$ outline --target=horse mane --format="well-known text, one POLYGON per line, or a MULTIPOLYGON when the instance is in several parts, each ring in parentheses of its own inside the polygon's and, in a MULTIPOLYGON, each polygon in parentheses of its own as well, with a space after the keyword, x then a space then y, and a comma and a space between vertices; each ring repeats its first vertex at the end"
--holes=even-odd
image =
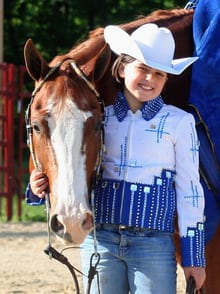
MULTIPOLYGON (((180 27, 191 25, 192 21, 193 14, 193 10, 181 9, 172 9, 170 10, 159 10, 153 11, 150 15, 146 16, 139 16, 137 19, 125 24, 119 24, 119 26, 127 31, 128 33, 132 33, 135 29, 143 24, 152 22, 157 24, 160 26, 170 26, 171 32, 179 31, 180 27)), ((105 42, 103 37, 104 29, 101 27, 94 30, 90 31, 87 39, 71 48, 69 52, 63 55, 57 56, 53 59, 52 64, 67 59, 75 59, 79 65, 83 65, 96 53, 103 49, 105 42)))
POLYGON ((174 29, 174 31, 179 29, 179 27, 183 27, 191 24, 194 11, 195 10, 179 9, 163 10, 159 9, 159 10, 154 11, 150 14, 147 16, 139 16, 137 19, 126 24, 121 25, 121 27, 127 31, 129 33, 130 33, 135 29, 145 23, 149 23, 151 22, 156 24, 159 26, 163 26, 167 27, 168 25, 171 30, 174 29))

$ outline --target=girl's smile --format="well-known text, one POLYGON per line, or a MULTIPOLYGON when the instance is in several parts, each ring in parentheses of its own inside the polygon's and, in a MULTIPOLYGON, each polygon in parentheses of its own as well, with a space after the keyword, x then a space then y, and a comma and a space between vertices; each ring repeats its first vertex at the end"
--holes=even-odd
POLYGON ((147 66, 137 60, 132 62, 121 66, 120 71, 120 75, 124 80, 124 94, 127 100, 132 111, 138 110, 142 105, 142 103, 153 99, 159 96, 167 80, 167 73, 147 66))

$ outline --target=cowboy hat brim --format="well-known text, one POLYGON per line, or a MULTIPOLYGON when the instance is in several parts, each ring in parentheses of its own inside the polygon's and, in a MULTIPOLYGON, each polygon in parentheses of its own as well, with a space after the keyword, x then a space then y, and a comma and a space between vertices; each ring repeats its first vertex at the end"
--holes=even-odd
POLYGON ((140 44, 127 33, 118 26, 109 25, 105 28, 104 32, 104 36, 106 43, 108 43, 112 51, 118 55, 125 54, 129 55, 140 61, 144 64, 151 67, 171 74, 178 75, 182 73, 185 69, 198 59, 198 57, 189 57, 177 59, 172 60, 171 64, 167 65, 155 62, 146 56, 144 56, 144 49, 141 50, 140 44))

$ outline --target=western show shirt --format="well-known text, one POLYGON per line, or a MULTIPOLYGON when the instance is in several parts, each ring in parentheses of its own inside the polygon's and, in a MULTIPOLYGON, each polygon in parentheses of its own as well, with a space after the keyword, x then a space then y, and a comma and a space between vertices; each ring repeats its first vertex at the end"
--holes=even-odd
POLYGON ((106 151, 103 156, 103 173, 97 184, 95 206, 97 223, 119 224, 132 227, 153 229, 172 233, 175 229, 174 222, 177 213, 178 219, 178 228, 181 241, 182 266, 205 266, 204 249, 204 199, 203 190, 200 182, 198 169, 199 159, 199 144, 195 127, 195 122, 192 115, 174 106, 165 104, 160 96, 153 100, 144 103, 143 107, 134 113, 130 109, 124 96, 120 92, 114 105, 106 107, 105 120, 105 141, 106 151))

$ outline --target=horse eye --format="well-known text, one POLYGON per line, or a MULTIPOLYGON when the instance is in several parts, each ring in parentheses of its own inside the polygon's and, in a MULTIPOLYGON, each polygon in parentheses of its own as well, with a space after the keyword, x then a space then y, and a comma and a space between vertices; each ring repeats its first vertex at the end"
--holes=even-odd
POLYGON ((33 130, 37 133, 40 134, 40 128, 38 124, 38 123, 35 122, 31 125, 33 126, 33 130))

